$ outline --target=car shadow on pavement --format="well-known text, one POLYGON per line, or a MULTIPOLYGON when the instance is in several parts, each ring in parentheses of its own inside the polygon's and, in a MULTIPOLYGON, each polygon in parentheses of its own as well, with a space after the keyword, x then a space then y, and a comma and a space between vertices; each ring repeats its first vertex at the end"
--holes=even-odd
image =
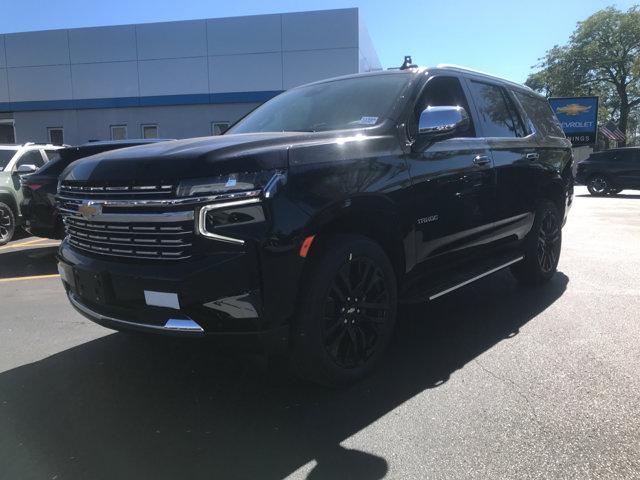
POLYGON ((390 467, 384 457, 344 447, 341 443, 424 390, 437 387, 492 346, 519 334, 520 328, 550 306, 565 292, 569 279, 559 272, 548 285, 530 289, 519 287, 507 272, 502 272, 427 305, 403 307, 396 337, 380 368, 362 382, 345 390, 330 390, 305 383, 277 366, 265 368, 257 358, 212 351, 208 342, 177 340, 121 334, 107 335, 33 363, 0 373, 0 462, 6 478, 117 479, 275 479, 285 477, 306 465, 310 479, 376 479, 384 477, 390 467))
POLYGON ((40 247, 35 246, 19 250, 6 250, 0 251, 0 279, 5 278, 57 274, 57 264, 55 256, 58 249, 58 246, 44 247, 40 247))

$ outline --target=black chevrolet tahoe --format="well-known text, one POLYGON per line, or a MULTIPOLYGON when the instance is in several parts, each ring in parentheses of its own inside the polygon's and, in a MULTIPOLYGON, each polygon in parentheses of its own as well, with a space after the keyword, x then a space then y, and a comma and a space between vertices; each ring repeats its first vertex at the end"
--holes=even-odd
POLYGON ((626 189, 640 189, 640 147, 626 147, 607 150, 593 153, 586 159, 577 164, 576 182, 581 184, 586 185, 590 194, 595 196, 614 195, 626 189))
POLYGON ((109 328, 197 337, 205 336, 259 343, 271 351, 286 352, 297 371, 307 378, 326 385, 345 385, 365 375, 379 360, 392 336, 399 302, 428 302, 508 266, 521 283, 535 285, 548 281, 556 272, 561 246, 561 230, 573 198, 572 151, 545 99, 525 87, 459 67, 418 68, 406 65, 400 69, 341 77, 294 88, 261 105, 222 136, 171 141, 99 154, 77 161, 62 174, 58 192, 59 209, 65 214, 66 236, 59 249, 59 269, 70 303, 84 316, 109 328))

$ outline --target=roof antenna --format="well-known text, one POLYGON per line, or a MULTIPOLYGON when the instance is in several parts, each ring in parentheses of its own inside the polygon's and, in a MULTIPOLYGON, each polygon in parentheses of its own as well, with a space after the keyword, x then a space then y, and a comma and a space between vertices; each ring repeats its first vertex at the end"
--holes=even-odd
POLYGON ((402 66, 399 67, 401 71, 409 68, 414 68, 418 66, 412 63, 412 57, 409 55, 408 55, 404 57, 404 61, 402 65, 402 66))

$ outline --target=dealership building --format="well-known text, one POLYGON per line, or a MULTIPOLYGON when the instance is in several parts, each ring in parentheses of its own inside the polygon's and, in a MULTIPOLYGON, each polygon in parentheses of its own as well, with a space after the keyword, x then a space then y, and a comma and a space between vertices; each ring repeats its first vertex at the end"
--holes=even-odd
POLYGON ((41 31, 0 35, 0 143, 45 142, 76 144, 92 140, 132 138, 181 138, 217 134, 261 103, 294 86, 329 77, 381 69, 380 63, 358 9, 347 9, 142 24, 41 31))

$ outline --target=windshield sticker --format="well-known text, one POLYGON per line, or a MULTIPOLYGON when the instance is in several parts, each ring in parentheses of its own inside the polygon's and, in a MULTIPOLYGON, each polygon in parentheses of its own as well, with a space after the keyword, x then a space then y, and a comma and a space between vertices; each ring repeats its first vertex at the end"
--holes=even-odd
POLYGON ((362 116, 358 123, 364 125, 374 125, 378 122, 378 117, 374 116, 362 116))

